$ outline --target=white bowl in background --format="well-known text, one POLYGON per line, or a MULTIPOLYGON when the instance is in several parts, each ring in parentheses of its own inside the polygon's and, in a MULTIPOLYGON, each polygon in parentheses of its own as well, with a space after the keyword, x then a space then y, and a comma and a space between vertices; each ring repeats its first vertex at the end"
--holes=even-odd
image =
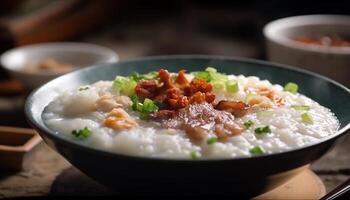
POLYGON ((33 89, 65 73, 43 72, 37 71, 33 72, 24 70, 24 67, 28 64, 35 64, 49 58, 56 60, 61 63, 68 63, 73 65, 75 69, 100 63, 106 63, 117 62, 119 59, 118 55, 112 50, 105 47, 87 43, 67 42, 56 42, 54 43, 44 43, 20 47, 12 49, 3 53, 0 59, 1 64, 10 74, 14 78, 23 82, 28 89, 33 89))
POLYGON ((306 69, 325 75, 342 83, 350 87, 350 47, 329 47, 305 44, 294 40, 292 38, 307 36, 308 37, 312 36, 317 37, 329 35, 336 35, 350 37, 350 16, 342 15, 304 15, 279 19, 271 22, 265 26, 263 31, 266 42, 267 54, 268 60, 275 62, 286 64, 306 69))

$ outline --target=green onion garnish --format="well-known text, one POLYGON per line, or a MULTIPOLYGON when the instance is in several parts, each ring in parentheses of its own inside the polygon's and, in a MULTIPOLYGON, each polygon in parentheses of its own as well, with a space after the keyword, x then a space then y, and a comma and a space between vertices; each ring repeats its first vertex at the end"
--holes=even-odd
POLYGON ((158 77, 158 72, 156 71, 152 71, 146 74, 144 74, 142 75, 142 79, 150 80, 155 79, 158 77))
POLYGON ((236 81, 232 80, 228 80, 227 82, 226 80, 226 90, 231 93, 235 93, 238 92, 239 89, 238 84, 236 81))
POLYGON ((216 69, 212 67, 208 67, 204 70, 210 73, 217 73, 217 69, 216 69))
POLYGON ((217 72, 218 71, 214 68, 212 67, 208 67, 204 70, 206 71, 202 71, 194 72, 194 78, 198 79, 205 80, 213 85, 215 91, 226 89, 227 92, 231 93, 235 93, 239 90, 238 85, 238 83, 234 80, 228 80, 228 76, 225 74, 217 72))
POLYGON ((292 105, 291 107, 295 109, 295 110, 306 111, 310 110, 310 107, 305 105, 292 105))
POLYGON ((217 142, 218 141, 217 137, 211 137, 207 139, 207 144, 210 145, 211 145, 217 142))
POLYGON ((129 77, 131 79, 137 82, 138 82, 138 81, 143 79, 141 75, 139 73, 135 72, 134 72, 130 74, 129 77))
POLYGON ((218 73, 216 69, 212 67, 208 67, 204 70, 206 71, 201 71, 195 72, 193 73, 195 78, 197 79, 206 80, 208 82, 213 82, 211 81, 219 82, 223 82, 223 83, 227 81, 227 75, 220 73, 218 73))
POLYGON ((199 157, 199 155, 197 151, 192 151, 191 153, 191 157, 194 161, 195 160, 199 157))
POLYGON ((298 92, 298 85, 296 83, 290 82, 288 83, 284 86, 284 91, 286 91, 290 92, 294 94, 298 92))
POLYGON ((154 100, 153 102, 151 99, 146 98, 143 103, 143 112, 147 112, 149 113, 157 111, 159 109, 154 100))
POLYGON ((199 71, 197 72, 192 73, 194 74, 194 78, 207 81, 208 83, 211 79, 209 72, 205 71, 199 71))
POLYGON ((263 149, 259 146, 256 146, 252 148, 248 151, 253 155, 260 155, 264 154, 264 153, 263 149))
POLYGON ((313 121, 310 115, 306 112, 305 112, 301 114, 302 122, 308 124, 312 124, 313 122, 313 121))
POLYGON ((159 102, 153 101, 150 99, 146 98, 143 103, 139 102, 139 100, 137 96, 136 95, 132 95, 130 98, 132 102, 132 109, 140 114, 140 118, 142 119, 146 119, 149 115, 151 113, 155 112, 159 110, 158 103, 159 102))
POLYGON ((210 82, 213 86, 215 91, 216 90, 217 91, 225 89, 225 83, 221 81, 212 81, 210 82))
POLYGON ((85 87, 80 87, 79 90, 80 91, 88 90, 90 88, 87 86, 85 87))
POLYGON ((259 117, 270 117, 274 115, 274 112, 272 111, 259 111, 261 112, 257 112, 256 115, 259 117))
POLYGON ((135 92, 135 88, 137 84, 137 82, 133 79, 135 78, 120 76, 116 76, 116 77, 113 84, 113 88, 114 88, 118 91, 123 95, 130 96, 134 94, 135 92))
POLYGON ((158 72, 154 71, 153 71, 151 72, 150 72, 146 74, 140 74, 136 72, 131 73, 131 74, 127 77, 137 82, 140 80, 149 80, 154 79, 158 76, 158 72))
POLYGON ((254 123, 253 121, 249 120, 245 122, 244 125, 247 129, 251 127, 254 123))
POLYGON ((74 130, 71 132, 73 136, 74 135, 76 138, 80 139, 84 139, 90 136, 92 132, 91 131, 89 128, 86 127, 82 128, 84 129, 74 130))
POLYGON ((268 133, 271 133, 271 130, 269 126, 265 126, 263 127, 259 127, 254 130, 255 132, 255 134, 260 135, 264 135, 268 133))

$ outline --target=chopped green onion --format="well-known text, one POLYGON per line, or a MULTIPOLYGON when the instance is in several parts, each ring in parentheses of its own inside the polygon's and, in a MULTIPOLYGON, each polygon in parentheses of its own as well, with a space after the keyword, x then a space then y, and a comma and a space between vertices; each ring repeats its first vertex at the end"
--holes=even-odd
POLYGON ((221 81, 211 81, 210 83, 213 85, 214 89, 214 90, 219 91, 225 89, 225 83, 221 81))
POLYGON ((305 112, 301 114, 302 122, 306 123, 307 124, 312 124, 313 122, 313 121, 310 115, 306 112, 305 112))
POLYGON ((204 70, 210 73, 217 73, 217 69, 216 69, 212 67, 208 67, 204 70))
POLYGON ((92 132, 91 131, 89 128, 85 127, 83 129, 75 130, 72 131, 72 136, 73 134, 76 138, 80 139, 84 139, 90 136, 92 132))
POLYGON ((134 94, 135 92, 135 88, 137 84, 137 83, 134 79, 134 78, 120 76, 116 76, 116 77, 113 84, 113 88, 114 88, 118 91, 123 95, 130 96, 134 94))
POLYGON ((310 107, 305 105, 292 105, 291 107, 295 109, 295 110, 306 111, 310 110, 310 107))
POLYGON ((261 112, 257 112, 256 115, 259 117, 270 117, 274 115, 274 112, 272 111, 259 111, 261 112))
POLYGON ((146 112, 151 113, 157 111, 159 109, 155 102, 150 99, 146 98, 143 103, 143 112, 146 112))
POLYGON ((235 93, 238 92, 239 89, 238 84, 236 81, 232 80, 228 80, 227 82, 226 80, 226 90, 231 93, 235 93))
POLYGON ((129 77, 131 79, 137 82, 140 80, 142 80, 142 76, 138 73, 136 72, 134 72, 130 74, 129 77))
POLYGON ((254 123, 253 121, 249 120, 245 122, 244 125, 247 129, 251 127, 254 123))
POLYGON ((87 86, 85 87, 80 87, 79 90, 80 91, 88 90, 90 88, 87 86))
POLYGON ((253 155, 260 155, 264 154, 264 153, 263 149, 259 146, 256 146, 252 148, 248 151, 253 155))
POLYGON ((211 137, 207 139, 207 144, 210 145, 211 145, 217 142, 218 141, 217 137, 211 137))
POLYGON ((158 76, 158 72, 154 71, 150 72, 149 73, 140 75, 139 73, 135 72, 131 73, 128 77, 133 80, 137 82, 141 80, 146 80, 144 79, 149 80, 154 79, 158 76))
POLYGON ((204 70, 206 71, 202 71, 194 72, 194 77, 197 79, 206 80, 208 82, 213 82, 211 81, 220 82, 226 82, 228 80, 227 75, 220 73, 218 73, 216 69, 212 67, 208 67, 204 70))
POLYGON ((212 81, 217 81, 224 82, 228 80, 227 75, 220 73, 218 73, 216 69, 212 67, 208 67, 204 70, 209 73, 210 79, 209 81, 211 82, 212 81))
POLYGON ((152 79, 156 79, 158 76, 158 72, 156 71, 152 71, 146 74, 144 74, 142 75, 142 79, 151 80, 152 79))
POLYGON ((254 130, 255 132, 255 134, 260 135, 264 135, 268 133, 271 133, 271 130, 269 126, 265 126, 263 127, 259 127, 254 130))
POLYGON ((199 157, 199 155, 197 151, 192 151, 191 153, 191 157, 194 161, 195 160, 199 157))
POLYGON ((294 94, 298 92, 298 85, 296 83, 290 82, 288 83, 284 86, 284 91, 286 91, 290 92, 294 94))
POLYGON ((209 72, 205 71, 197 71, 199 72, 194 72, 194 78, 197 79, 204 80, 209 82, 211 79, 209 72))
POLYGON ((142 110, 142 106, 143 106, 141 102, 140 104, 138 97, 136 95, 132 95, 130 98, 132 102, 132 108, 134 111, 141 112, 142 110))
POLYGON ((212 84, 214 89, 215 90, 219 91, 224 89, 228 92, 231 93, 235 93, 239 90, 238 85, 238 83, 234 80, 229 80, 227 75, 222 73, 216 72, 218 71, 214 68, 212 67, 208 67, 204 70, 206 71, 202 71, 194 72, 194 78, 197 79, 204 80, 212 84))
POLYGON ((146 98, 143 103, 139 102, 139 100, 137 96, 136 95, 132 95, 130 98, 132 102, 132 109, 140 114, 140 118, 142 119, 146 119, 149 115, 151 113, 155 112, 159 110, 159 106, 158 106, 156 101, 152 101, 151 99, 146 98))

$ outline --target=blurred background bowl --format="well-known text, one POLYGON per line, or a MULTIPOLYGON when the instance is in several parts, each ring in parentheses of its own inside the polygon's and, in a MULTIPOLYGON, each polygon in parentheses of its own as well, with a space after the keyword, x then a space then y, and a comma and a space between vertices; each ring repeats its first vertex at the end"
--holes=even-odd
POLYGON ((340 37, 349 40, 350 36, 350 16, 342 15, 306 15, 302 16, 290 17, 276 20, 269 23, 264 27, 264 35, 266 42, 268 60, 275 62, 286 64, 303 68, 328 76, 350 87, 350 78, 348 77, 350 73, 350 47, 326 46, 308 44, 296 41, 295 39, 304 37, 313 38, 318 38, 326 36, 340 37))
POLYGON ((1 58, 1 64, 10 74, 14 78, 21 81, 28 89, 33 89, 45 83, 50 80, 68 72, 62 71, 39 71, 41 70, 31 71, 25 70, 25 67, 29 64, 37 64, 51 58, 59 63, 69 64, 73 66, 72 71, 86 66, 104 63, 118 62, 119 58, 118 55, 110 49, 100 46, 86 43, 64 42, 58 42, 56 43, 44 43, 16 48, 9 50, 2 54, 1 58))

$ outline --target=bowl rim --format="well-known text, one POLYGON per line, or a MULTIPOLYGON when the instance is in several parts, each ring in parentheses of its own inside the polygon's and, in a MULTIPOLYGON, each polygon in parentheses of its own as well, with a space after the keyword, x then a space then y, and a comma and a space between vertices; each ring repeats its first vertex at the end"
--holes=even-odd
MULTIPOLYGON (((286 155, 292 152, 302 151, 306 149, 321 145, 325 142, 335 139, 347 133, 350 129, 350 121, 341 129, 336 132, 336 133, 321 139, 316 143, 309 144, 304 146, 280 152, 249 157, 202 159, 193 160, 193 159, 166 158, 152 157, 122 154, 117 152, 113 152, 96 147, 89 146, 78 143, 59 136, 53 131, 46 126, 41 126, 34 118, 31 112, 31 108, 34 102, 32 100, 35 94, 56 80, 74 73, 79 73, 82 71, 89 71, 101 67, 101 64, 99 65, 94 65, 83 69, 77 70, 56 78, 36 89, 30 93, 25 102, 25 112, 26 118, 30 125, 40 133, 57 142, 67 144, 74 148, 104 156, 113 157, 118 157, 131 160, 137 160, 157 162, 185 162, 183 163, 192 162, 198 163, 209 162, 220 162, 241 161, 248 161, 248 160, 269 158, 277 156, 286 155)), ((202 59, 236 61, 244 63, 255 64, 289 70, 319 78, 331 83, 335 86, 345 91, 350 95, 350 89, 339 83, 331 79, 324 76, 304 69, 296 68, 291 66, 254 59, 238 57, 215 55, 163 55, 159 56, 153 56, 141 57, 127 60, 113 64, 121 65, 125 63, 138 61, 155 60, 180 59, 202 59)), ((111 65, 112 63, 107 64, 102 64, 103 65, 111 65)))
MULTIPOLYGON (((79 42, 49 42, 45 43, 32 44, 18 47, 16 47, 8 50, 1 54, 0 59, 0 63, 3 68, 9 71, 24 75, 48 76, 53 76, 62 75, 68 72, 64 72, 60 73, 48 71, 43 72, 39 71, 27 71, 23 70, 23 67, 15 69, 6 63, 9 57, 21 51, 25 52, 26 51, 34 50, 38 50, 46 48, 50 48, 54 51, 66 51, 85 52, 98 54, 102 55, 106 55, 107 59, 106 58, 105 63, 118 62, 119 60, 119 56, 116 52, 109 48, 95 44, 91 43, 79 42)), ((86 66, 78 66, 77 69, 79 69, 86 66)), ((92 65, 87 65, 90 66, 92 65)))
POLYGON ((311 15, 303 15, 287 17, 274 20, 266 24, 263 29, 263 34, 266 40, 268 40, 288 48, 290 48, 302 51, 313 52, 322 54, 343 55, 350 55, 350 47, 335 47, 333 46, 327 47, 316 45, 303 44, 303 43, 293 40, 282 34, 279 34, 279 31, 286 28, 302 26, 313 25, 335 25, 350 26, 350 15, 321 14, 315 14, 311 15))

